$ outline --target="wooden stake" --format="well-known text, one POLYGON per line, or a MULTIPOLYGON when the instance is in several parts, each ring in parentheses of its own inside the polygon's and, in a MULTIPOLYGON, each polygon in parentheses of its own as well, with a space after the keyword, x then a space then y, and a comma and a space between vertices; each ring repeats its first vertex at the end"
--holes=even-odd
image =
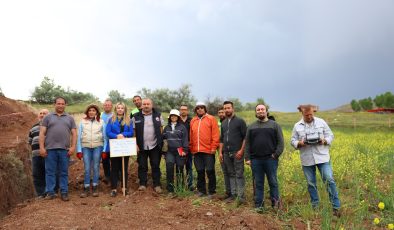
POLYGON ((125 181, 125 171, 124 173, 125 168, 124 161, 124 157, 122 157, 122 176, 123 184, 122 191, 124 196, 126 196, 126 192, 125 181))

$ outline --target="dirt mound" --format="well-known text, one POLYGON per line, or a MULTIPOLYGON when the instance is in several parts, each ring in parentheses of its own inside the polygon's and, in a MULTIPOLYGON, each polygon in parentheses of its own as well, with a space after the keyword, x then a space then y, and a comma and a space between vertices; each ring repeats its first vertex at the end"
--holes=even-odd
POLYGON ((20 142, 26 142, 28 133, 31 127, 36 121, 36 115, 32 109, 27 105, 21 102, 16 101, 2 96, 0 96, 0 126, 1 130, 0 135, 0 153, 7 152, 9 148, 14 148, 19 145, 20 142))
POLYGON ((32 109, 26 104, 1 96, 0 97, 0 173, 0 217, 6 214, 10 208, 25 199, 33 196, 30 161, 29 148, 27 142, 28 133, 31 127, 36 121, 36 116, 32 109))

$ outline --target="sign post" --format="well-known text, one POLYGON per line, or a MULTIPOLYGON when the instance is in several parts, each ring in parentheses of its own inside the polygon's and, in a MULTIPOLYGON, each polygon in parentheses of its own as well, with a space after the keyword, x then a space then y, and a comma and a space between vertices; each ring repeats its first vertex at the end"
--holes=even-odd
POLYGON ((133 138, 115 139, 111 139, 109 140, 110 146, 110 156, 111 158, 116 157, 122 157, 122 192, 125 197, 126 193, 125 180, 126 180, 124 171, 125 167, 124 162, 124 157, 126 156, 130 156, 137 155, 137 150, 136 139, 134 136, 133 138))

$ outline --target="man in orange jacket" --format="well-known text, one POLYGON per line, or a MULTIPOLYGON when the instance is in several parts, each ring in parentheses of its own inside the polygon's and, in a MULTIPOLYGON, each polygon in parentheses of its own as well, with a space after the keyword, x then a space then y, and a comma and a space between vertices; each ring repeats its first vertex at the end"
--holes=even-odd
POLYGON ((198 174, 197 178, 197 182, 198 196, 204 196, 207 194, 206 189, 205 172, 208 178, 208 194, 209 198, 212 198, 212 195, 216 193, 216 186, 215 163, 215 154, 217 149, 219 145, 219 136, 220 138, 219 130, 216 119, 211 115, 207 114, 207 109, 204 103, 198 102, 195 107, 194 111, 196 115, 190 122, 190 150, 194 157, 194 164, 198 174))

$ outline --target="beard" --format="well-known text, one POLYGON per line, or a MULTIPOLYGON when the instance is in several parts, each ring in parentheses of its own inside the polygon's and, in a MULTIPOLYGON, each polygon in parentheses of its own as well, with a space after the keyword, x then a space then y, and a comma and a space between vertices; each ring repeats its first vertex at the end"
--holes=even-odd
POLYGON ((260 120, 265 120, 267 116, 265 115, 256 115, 256 117, 260 120))

